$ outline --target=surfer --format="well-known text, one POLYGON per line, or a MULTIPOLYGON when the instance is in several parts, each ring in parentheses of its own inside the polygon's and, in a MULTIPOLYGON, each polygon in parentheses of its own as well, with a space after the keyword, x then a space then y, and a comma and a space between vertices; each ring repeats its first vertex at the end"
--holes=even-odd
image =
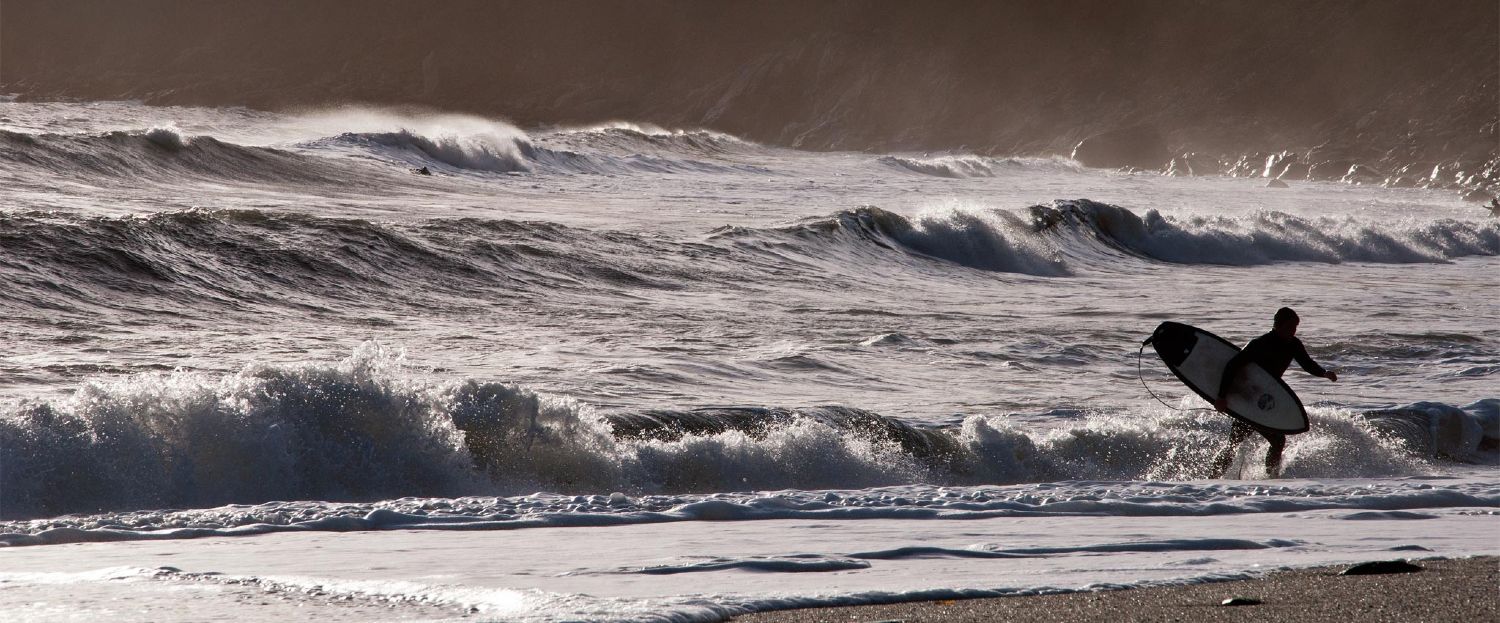
MULTIPOLYGON (((1337 381, 1336 373, 1324 369, 1310 357, 1302 343, 1295 335, 1300 320, 1295 311, 1283 306, 1274 314, 1272 331, 1253 340, 1226 364, 1220 384, 1220 392, 1213 405, 1222 412, 1228 412, 1226 395, 1236 372, 1246 364, 1255 363, 1275 377, 1280 378, 1293 360, 1312 375, 1337 381)), ((1218 478, 1226 472, 1237 448, 1256 429, 1236 418, 1233 423, 1228 445, 1217 454, 1213 462, 1213 474, 1218 478)), ((1267 474, 1273 478, 1279 477, 1282 451, 1285 443, 1285 434, 1259 431, 1269 444, 1265 460, 1267 474)))

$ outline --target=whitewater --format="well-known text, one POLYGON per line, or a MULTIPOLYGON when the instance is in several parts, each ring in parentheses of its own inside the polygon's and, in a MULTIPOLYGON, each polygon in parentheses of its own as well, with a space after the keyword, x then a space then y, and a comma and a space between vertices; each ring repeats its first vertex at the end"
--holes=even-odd
POLYGON ((622 123, 520 129, 501 120, 420 110, 340 108, 288 112, 147 106, 130 102, 0 103, 0 546, 0 608, 10 620, 268 620, 721 621, 740 613, 796 607, 1089 590, 1252 577, 1276 569, 1371 560, 1500 554, 1500 221, 1450 190, 1321 181, 1268 187, 1264 172, 1204 178, 1085 168, 1065 157, 1003 158, 961 153, 815 152, 768 146, 709 130, 622 123), (1162 320, 1192 323, 1241 344, 1269 329, 1271 314, 1285 304, 1302 315, 1299 336, 1337 384, 1291 369, 1285 378, 1309 408, 1311 432, 1289 438, 1282 479, 1265 477, 1262 442, 1246 443, 1224 479, 1206 472, 1230 425, 1179 384, 1141 343, 1162 320))

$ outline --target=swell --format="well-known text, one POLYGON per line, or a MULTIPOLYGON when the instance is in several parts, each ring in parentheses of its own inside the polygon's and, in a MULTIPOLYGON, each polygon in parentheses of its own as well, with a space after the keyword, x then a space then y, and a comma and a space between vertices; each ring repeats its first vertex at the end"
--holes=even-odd
MULTIPOLYGON (((330 305, 404 305, 425 307, 495 296, 512 297, 612 287, 677 288, 689 271, 669 258, 685 249, 641 236, 575 229, 549 223, 466 219, 434 220, 411 226, 245 210, 188 210, 137 217, 83 217, 45 213, 0 213, 0 243, 5 249, 2 301, 29 308, 67 309, 79 306, 119 307, 122 301, 169 301, 190 309, 283 306, 320 308, 330 305)), ((701 267, 692 275, 711 278, 701 267)))
POLYGON ((1079 199, 1018 211, 954 211, 907 217, 875 208, 849 210, 779 228, 718 230, 705 241, 686 241, 639 234, 581 229, 551 223, 480 219, 437 219, 406 225, 246 210, 190 210, 124 217, 89 217, 36 212, 0 214, 0 243, 8 252, 0 261, 0 302, 31 309, 108 308, 121 301, 170 302, 192 309, 245 309, 273 305, 315 309, 336 305, 471 305, 484 298, 595 293, 621 287, 671 291, 706 284, 738 288, 774 280, 817 281, 831 272, 869 278, 889 273, 878 266, 949 275, 955 267, 1043 276, 1065 276, 1087 271, 1140 270, 1144 263, 1252 265, 1286 261, 1440 262, 1463 256, 1500 254, 1500 224, 1442 220, 1423 223, 1367 223, 1352 219, 1309 219, 1271 212, 1236 218, 1174 218, 1079 199))
POLYGON ((296 183, 347 187, 368 181, 368 174, 326 159, 275 148, 244 146, 222 141, 210 136, 186 136, 171 128, 155 128, 141 131, 115 131, 99 134, 31 134, 0 129, 0 159, 9 169, 32 171, 25 179, 32 183, 45 184, 53 177, 69 178, 91 184, 109 180, 124 182, 147 180, 178 182, 184 179, 206 179, 261 183, 296 183))
MULTIPOLYGON (((262 503, 274 500, 355 500, 551 492, 643 494, 793 489, 852 489, 912 483, 955 485, 1050 482, 1068 480, 1199 479, 1229 430, 1226 417, 1147 413, 1099 415, 1066 429, 1037 431, 1015 426, 1004 416, 970 416, 954 428, 924 428, 850 407, 709 409, 604 415, 581 404, 499 381, 435 378, 371 343, 335 364, 255 365, 224 376, 177 372, 86 384, 68 398, 13 405, 0 418, 0 487, 6 492, 5 519, 48 517, 70 513, 262 503)), ((1497 402, 1492 399, 1461 408, 1426 402, 1362 416, 1338 409, 1313 409, 1313 429, 1288 447, 1285 473, 1290 477, 1370 477, 1420 473, 1433 455, 1469 461, 1493 461, 1497 444, 1497 402)))
POLYGON ((1308 218, 1270 211, 1239 217, 1164 216, 1153 209, 1141 216, 1125 208, 1082 199, 1033 206, 1024 211, 955 209, 907 217, 873 207, 842 211, 829 218, 808 219, 793 226, 770 229, 723 228, 715 237, 734 241, 768 252, 821 258, 830 250, 844 250, 861 257, 879 256, 893 251, 908 257, 933 259, 982 270, 1045 276, 1066 276, 1089 270, 1113 270, 1132 261, 1245 266, 1284 262, 1348 262, 1403 263, 1444 262, 1457 257, 1500 255, 1500 223, 1444 220, 1425 222, 1373 223, 1351 218, 1308 218))

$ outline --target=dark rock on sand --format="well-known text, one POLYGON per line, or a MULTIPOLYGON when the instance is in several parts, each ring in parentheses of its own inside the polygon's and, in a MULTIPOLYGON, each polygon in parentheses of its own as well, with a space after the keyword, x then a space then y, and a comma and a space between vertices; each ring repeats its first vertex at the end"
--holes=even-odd
POLYGON ((1224 600, 1219 604, 1222 606, 1246 606, 1259 605, 1263 603, 1262 601, 1253 598, 1237 597, 1233 597, 1224 600))
POLYGON ((1340 572, 1340 576, 1364 575, 1377 575, 1409 573, 1422 571, 1423 567, 1399 560, 1394 561, 1376 561, 1354 565, 1340 572))

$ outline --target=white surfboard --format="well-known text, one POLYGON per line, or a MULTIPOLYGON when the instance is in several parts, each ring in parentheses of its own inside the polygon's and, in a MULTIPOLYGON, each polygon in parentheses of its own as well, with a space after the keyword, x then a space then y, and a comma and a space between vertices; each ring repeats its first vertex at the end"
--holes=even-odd
MULTIPOLYGON (((1153 333, 1150 343, 1175 376, 1200 396, 1211 403, 1218 396, 1225 366, 1241 349, 1216 335, 1188 325, 1174 322, 1163 322, 1153 333)), ((1307 431, 1309 426, 1305 410, 1298 397, 1282 379, 1275 377, 1258 365, 1250 364, 1242 367, 1230 381, 1231 386, 1226 398, 1229 415, 1267 432, 1295 434, 1307 431)))

